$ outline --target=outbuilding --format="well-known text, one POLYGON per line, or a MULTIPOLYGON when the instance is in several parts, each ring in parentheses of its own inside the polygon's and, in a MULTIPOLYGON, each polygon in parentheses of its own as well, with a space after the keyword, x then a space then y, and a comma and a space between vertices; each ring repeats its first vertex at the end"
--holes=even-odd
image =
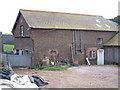
POLYGON ((117 33, 116 35, 112 37, 109 41, 104 44, 105 54, 105 59, 106 63, 119 64, 120 64, 120 33, 117 33))
POLYGON ((20 10, 16 20, 12 31, 14 38, 15 49, 17 54, 23 54, 25 55, 30 54, 32 57, 32 64, 38 64, 38 63, 43 61, 45 58, 53 60, 67 60, 71 63, 73 59, 78 59, 80 64, 85 64, 85 59, 87 55, 89 59, 92 64, 96 64, 97 56, 97 49, 101 48, 103 43, 107 42, 107 41, 115 35, 118 31, 117 24, 113 22, 108 20, 101 16, 93 15, 76 14, 72 13, 53 12, 45 11, 25 10, 20 10))

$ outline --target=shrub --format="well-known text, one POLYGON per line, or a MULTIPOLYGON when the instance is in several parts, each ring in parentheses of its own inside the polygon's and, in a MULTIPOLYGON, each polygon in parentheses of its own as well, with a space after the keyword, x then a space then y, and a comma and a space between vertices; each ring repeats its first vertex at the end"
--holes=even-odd
POLYGON ((40 64, 36 64, 38 65, 33 65, 30 67, 28 68, 31 69, 36 69, 40 67, 40 64))

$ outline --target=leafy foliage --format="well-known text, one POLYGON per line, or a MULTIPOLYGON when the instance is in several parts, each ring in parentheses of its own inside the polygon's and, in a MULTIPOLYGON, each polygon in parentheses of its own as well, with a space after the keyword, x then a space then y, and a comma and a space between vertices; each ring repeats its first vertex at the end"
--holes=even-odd
POLYGON ((116 16, 118 17, 113 17, 115 18, 111 19, 110 20, 115 22, 119 24, 120 24, 120 16, 116 16))
POLYGON ((5 34, 1 35, 3 36, 3 44, 12 44, 13 45, 14 44, 13 35, 9 34, 5 34))

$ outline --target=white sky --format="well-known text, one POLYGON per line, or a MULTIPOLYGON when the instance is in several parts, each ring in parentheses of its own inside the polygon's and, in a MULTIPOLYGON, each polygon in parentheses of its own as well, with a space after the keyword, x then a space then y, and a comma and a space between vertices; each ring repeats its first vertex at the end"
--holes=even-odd
POLYGON ((62 12, 73 13, 85 14, 96 15, 102 15, 103 17, 108 19, 116 17, 118 14, 118 1, 120 1, 120 0, 1 0, 0 3, 0 31, 2 31, 4 33, 11 33, 11 31, 15 22, 17 16, 19 11, 19 9, 37 10, 48 11, 62 12))

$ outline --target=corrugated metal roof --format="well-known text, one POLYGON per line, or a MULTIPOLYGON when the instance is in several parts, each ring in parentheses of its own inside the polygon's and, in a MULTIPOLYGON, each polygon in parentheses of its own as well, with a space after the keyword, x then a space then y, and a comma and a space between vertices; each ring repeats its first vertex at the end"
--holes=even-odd
POLYGON ((100 30, 113 31, 117 31, 118 29, 117 24, 116 24, 105 19, 101 16, 89 15, 77 14, 67 13, 51 12, 41 11, 25 10, 20 10, 21 13, 30 27, 35 28, 48 28, 63 29, 81 29, 85 30, 83 29, 90 30, 100 30))
POLYGON ((104 46, 120 46, 120 33, 119 33, 114 36, 114 37, 104 44, 104 46))

